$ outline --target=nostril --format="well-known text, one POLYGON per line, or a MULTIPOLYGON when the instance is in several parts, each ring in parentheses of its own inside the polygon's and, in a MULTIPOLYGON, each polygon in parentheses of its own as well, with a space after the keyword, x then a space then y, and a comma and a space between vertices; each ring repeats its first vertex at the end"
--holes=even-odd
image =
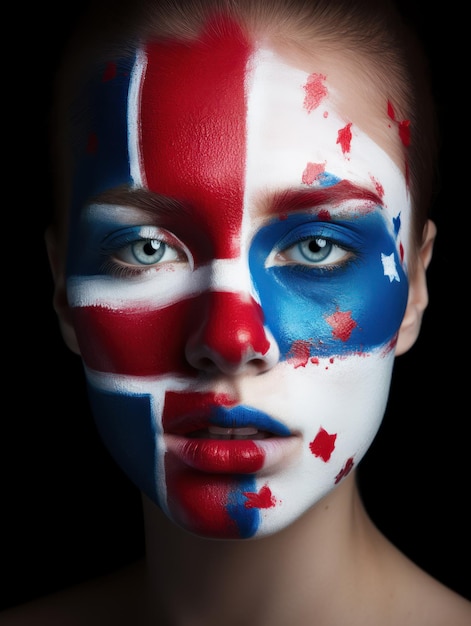
POLYGON ((247 298, 235 293, 205 292, 195 303, 194 315, 185 346, 186 361, 194 368, 202 372, 211 373, 220 372, 231 376, 243 372, 261 373, 274 366, 278 360, 279 352, 276 342, 263 323, 264 318, 261 306, 251 298, 247 298))
POLYGON ((211 358, 207 357, 200 357, 194 365, 198 369, 202 371, 211 372, 212 372, 218 369, 217 364, 211 358))
POLYGON ((258 358, 252 358, 247 364, 261 373, 265 371, 270 368, 270 366, 267 360, 262 359, 258 358))

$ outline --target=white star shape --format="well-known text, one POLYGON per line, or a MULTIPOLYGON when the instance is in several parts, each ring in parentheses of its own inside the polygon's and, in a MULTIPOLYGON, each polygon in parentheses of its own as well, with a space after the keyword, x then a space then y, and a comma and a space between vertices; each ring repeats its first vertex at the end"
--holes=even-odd
POLYGON ((400 278, 397 271, 395 262, 394 257, 394 253, 387 255, 381 253, 381 259, 385 276, 388 276, 390 281, 396 280, 400 283, 400 278))

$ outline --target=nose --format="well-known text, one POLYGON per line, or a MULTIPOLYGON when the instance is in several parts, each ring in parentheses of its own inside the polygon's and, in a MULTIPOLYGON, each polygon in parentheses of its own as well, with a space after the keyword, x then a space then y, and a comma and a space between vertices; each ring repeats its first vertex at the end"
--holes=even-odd
POLYGON ((196 369, 210 373, 220 372, 229 375, 251 372, 257 374, 265 372, 274 366, 279 361, 279 349, 277 343, 264 326, 264 318, 262 308, 251 296, 226 292, 206 292, 197 298, 192 327, 186 345, 186 359, 196 369))

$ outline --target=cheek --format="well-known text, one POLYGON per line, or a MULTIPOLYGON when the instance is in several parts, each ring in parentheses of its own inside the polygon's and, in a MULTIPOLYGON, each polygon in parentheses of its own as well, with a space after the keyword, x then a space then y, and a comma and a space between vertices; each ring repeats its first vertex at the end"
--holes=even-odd
POLYGON ((155 502, 163 502, 162 493, 158 493, 159 484, 156 480, 156 469, 159 465, 159 455, 157 447, 157 430, 153 412, 155 405, 155 398, 144 392, 137 394, 126 394, 116 392, 113 383, 113 378, 102 378, 87 371, 90 404, 99 433, 106 447, 116 462, 132 481, 155 502))
POLYGON ((384 345, 394 345, 396 335, 402 321, 407 301, 408 283, 394 242, 384 229, 372 234, 363 252, 353 261, 339 268, 328 270, 321 270, 306 266, 293 265, 264 267, 267 250, 272 248, 271 236, 265 240, 265 232, 255 239, 251 251, 251 270, 267 324, 279 345, 282 359, 302 365, 323 357, 368 352, 384 345))
POLYGON ((190 369, 184 358, 186 332, 192 316, 192 298, 158 310, 112 310, 100 306, 78 307, 73 309, 74 323, 83 359, 88 367, 98 371, 135 376, 157 376, 170 371, 190 375, 190 369))

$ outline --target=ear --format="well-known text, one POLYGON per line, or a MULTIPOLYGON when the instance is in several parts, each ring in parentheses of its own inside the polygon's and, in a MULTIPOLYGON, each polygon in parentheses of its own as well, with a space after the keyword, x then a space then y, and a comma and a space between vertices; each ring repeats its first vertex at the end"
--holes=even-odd
POLYGON ((71 310, 67 300, 65 270, 65 264, 59 251, 59 247, 56 235, 50 226, 45 233, 45 242, 54 285, 53 304, 54 309, 59 319, 60 328, 64 340, 69 349, 75 353, 80 355, 76 334, 72 322, 71 310))
POLYGON ((410 278, 408 300, 405 314, 401 325, 399 331, 395 354, 398 356, 408 351, 416 341, 420 331, 423 314, 428 304, 428 293, 426 277, 426 270, 431 260, 436 234, 436 225, 429 219, 424 227, 424 239, 419 254, 414 274, 410 278))

